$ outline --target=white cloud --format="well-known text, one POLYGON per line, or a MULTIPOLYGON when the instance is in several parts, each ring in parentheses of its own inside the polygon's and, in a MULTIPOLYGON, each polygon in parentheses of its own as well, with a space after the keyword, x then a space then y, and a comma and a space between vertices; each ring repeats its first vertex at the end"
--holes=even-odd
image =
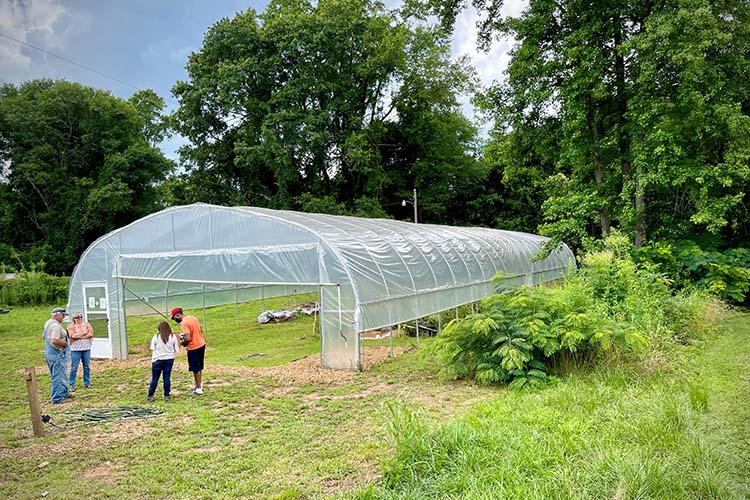
MULTIPOLYGON (((63 6, 60 0, 0 0, 0 31, 18 40, 63 56, 70 40, 88 28, 89 23, 88 17, 77 12, 73 12, 63 6)), ((0 81, 15 82, 41 77, 58 76, 49 68, 53 63, 58 64, 57 60, 36 50, 4 37, 0 37, 0 81)))
MULTIPOLYGON (((487 52, 481 51, 477 48, 478 33, 477 22, 480 17, 473 7, 469 6, 458 15, 454 27, 452 43, 452 52, 454 57, 465 55, 469 56, 471 63, 475 68, 480 79, 481 85, 485 88, 496 83, 500 83, 506 79, 505 72, 510 61, 510 56, 509 52, 515 43, 514 39, 495 40, 487 52)), ((527 5, 527 0, 512 0, 504 3, 500 13, 504 16, 518 16, 527 5)), ((464 114, 477 117, 476 111, 469 101, 469 97, 464 97, 461 101, 464 114)), ((483 132, 486 132, 486 123, 483 127, 483 132)))
POLYGON ((174 47, 174 41, 170 39, 168 40, 160 40, 156 43, 146 47, 140 51, 140 56, 141 60, 147 62, 162 61, 166 58, 170 61, 181 65, 185 65, 191 53, 199 49, 201 47, 186 46, 174 47))
MULTIPOLYGON (((500 81, 504 79, 504 72, 507 68, 509 61, 509 51, 515 43, 514 39, 495 40, 487 52, 477 50, 477 43, 478 35, 477 22, 480 18, 474 7, 468 7, 460 13, 457 18, 453 35, 453 52, 456 57, 465 54, 470 56, 484 85, 488 85, 495 81, 500 81)), ((527 0, 513 0, 504 3, 500 13, 504 16, 518 16, 527 5, 527 0)))
MULTIPOLYGON (((0 2, 0 28, 4 33, 17 39, 28 43, 31 36, 38 43, 43 43, 48 48, 52 48, 58 45, 53 26, 66 10, 54 0, 36 0, 25 2, 21 0, 10 0, 6 2, 0 2)), ((18 66, 27 66, 31 60, 24 52, 23 45, 3 37, 3 42, 0 46, 0 52, 3 56, 0 60, 18 66)))

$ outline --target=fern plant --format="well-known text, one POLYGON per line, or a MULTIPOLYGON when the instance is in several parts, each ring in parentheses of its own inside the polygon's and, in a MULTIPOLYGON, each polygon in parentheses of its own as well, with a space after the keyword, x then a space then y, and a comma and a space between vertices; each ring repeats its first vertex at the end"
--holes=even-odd
POLYGON ((495 286, 502 291, 480 300, 478 313, 450 323, 432 346, 432 351, 438 358, 445 374, 455 378, 470 377, 483 384, 506 382, 513 388, 540 386, 549 380, 549 362, 557 356, 575 357, 582 353, 639 348, 647 343, 639 322, 627 321, 630 312, 634 314, 649 313, 652 303, 635 297, 641 289, 661 299, 664 284, 659 275, 637 267, 630 259, 618 257, 618 253, 606 249, 585 260, 587 268, 577 276, 570 276, 560 285, 553 287, 521 287, 509 292, 507 279, 501 275, 495 276, 495 286))

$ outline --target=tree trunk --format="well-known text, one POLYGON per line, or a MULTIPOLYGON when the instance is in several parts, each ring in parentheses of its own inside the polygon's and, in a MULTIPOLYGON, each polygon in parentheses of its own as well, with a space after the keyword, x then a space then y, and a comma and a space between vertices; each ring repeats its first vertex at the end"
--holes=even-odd
POLYGON ((615 79, 618 133, 618 143, 621 161, 621 169, 625 182, 631 174, 631 167, 629 159, 630 149, 630 138, 627 132, 627 100, 628 100, 625 77, 625 60, 619 49, 622 44, 622 20, 618 17, 615 19, 614 44, 615 79))
POLYGON ((599 214, 601 230, 603 235, 609 234, 611 225, 607 208, 604 202, 606 198, 602 192, 602 186, 604 174, 604 166, 601 159, 599 133, 595 117, 591 95, 587 93, 586 98, 586 104, 587 120, 592 147, 592 158, 595 168, 594 175, 599 196, 602 201, 602 204, 599 209, 599 214))
POLYGON ((645 194, 640 184, 640 176, 636 174, 635 183, 635 207, 636 211, 634 247, 637 249, 641 248, 646 239, 646 223, 645 219, 646 211, 646 203, 645 194))

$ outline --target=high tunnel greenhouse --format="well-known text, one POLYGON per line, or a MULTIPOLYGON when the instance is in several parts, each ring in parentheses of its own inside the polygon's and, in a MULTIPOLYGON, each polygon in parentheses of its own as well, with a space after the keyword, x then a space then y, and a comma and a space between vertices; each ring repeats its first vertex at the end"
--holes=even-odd
POLYGON ((251 207, 228 207, 200 204, 168 208, 138 220, 98 239, 84 252, 71 277, 67 311, 81 311, 94 326, 93 357, 127 358, 126 316, 158 312, 165 314, 174 306, 194 309, 287 295, 292 290, 317 293, 320 313, 321 363, 326 368, 354 369, 362 365, 361 332, 405 322, 473 302, 493 292, 492 278, 498 271, 517 283, 533 285, 562 277, 575 260, 569 248, 563 245, 544 259, 531 261, 547 239, 538 235, 482 228, 453 227, 388 220, 283 211, 251 207))

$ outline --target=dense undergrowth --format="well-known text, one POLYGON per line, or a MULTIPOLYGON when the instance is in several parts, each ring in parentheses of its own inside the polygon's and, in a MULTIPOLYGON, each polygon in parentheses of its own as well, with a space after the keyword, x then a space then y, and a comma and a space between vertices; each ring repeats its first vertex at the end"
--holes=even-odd
POLYGON ((634 256, 637 261, 658 263, 660 270, 670 275, 676 286, 681 287, 699 286, 722 299, 738 304, 750 305, 750 249, 741 247, 720 250, 710 244, 705 248, 692 241, 680 241, 675 243, 655 242, 635 252, 634 256))
POLYGON ((17 272, 12 279, 0 278, 0 306, 32 306, 50 304, 64 305, 67 301, 70 278, 50 275, 40 271, 32 270, 17 272))
POLYGON ((451 322, 427 352, 445 377, 452 378, 471 378, 481 383, 508 382, 511 388, 547 384, 551 371, 566 372, 570 367, 630 353, 649 355, 654 350, 663 350, 675 343, 687 343, 707 330, 713 321, 706 316, 720 314, 724 307, 703 291, 684 289, 675 292, 672 280, 661 272, 657 264, 632 259, 633 249, 625 237, 614 234, 605 240, 603 249, 587 253, 582 257, 579 271, 551 286, 506 289, 506 281, 501 274, 494 279, 498 292, 480 301, 477 313, 451 322))

